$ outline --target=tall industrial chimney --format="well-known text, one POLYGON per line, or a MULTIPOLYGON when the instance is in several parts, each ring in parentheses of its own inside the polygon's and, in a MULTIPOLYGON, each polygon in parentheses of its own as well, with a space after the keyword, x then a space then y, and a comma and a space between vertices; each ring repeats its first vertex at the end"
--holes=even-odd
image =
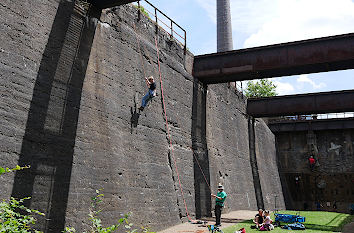
POLYGON ((230 0, 216 0, 217 2, 217 52, 221 52, 233 50, 232 29, 231 17, 230 0))

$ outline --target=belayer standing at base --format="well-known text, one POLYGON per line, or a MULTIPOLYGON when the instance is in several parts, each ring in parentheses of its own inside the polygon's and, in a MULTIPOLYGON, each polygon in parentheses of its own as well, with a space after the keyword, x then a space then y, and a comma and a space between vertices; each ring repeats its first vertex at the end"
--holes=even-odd
POLYGON ((143 111, 146 106, 150 100, 152 100, 156 95, 156 82, 155 84, 153 76, 149 76, 151 77, 145 78, 146 82, 147 85, 149 89, 147 94, 142 98, 142 103, 140 108, 139 106, 139 110, 142 111, 143 111))
POLYGON ((215 198, 216 202, 215 207, 215 212, 216 222, 215 226, 219 227, 220 225, 221 227, 221 215, 222 209, 224 206, 224 202, 227 196, 228 195, 224 192, 224 188, 220 183, 218 186, 218 191, 217 195, 211 194, 212 197, 215 198))

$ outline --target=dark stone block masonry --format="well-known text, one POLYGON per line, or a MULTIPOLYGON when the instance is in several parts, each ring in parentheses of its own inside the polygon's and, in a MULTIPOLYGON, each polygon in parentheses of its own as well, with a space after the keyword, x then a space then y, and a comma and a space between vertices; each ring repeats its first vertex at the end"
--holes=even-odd
POLYGON ((290 209, 297 209, 301 210, 305 208, 316 210, 318 202, 322 205, 321 210, 347 212, 349 212, 349 206, 354 202, 354 158, 353 147, 354 129, 337 129, 335 130, 313 130, 293 132, 278 132, 276 135, 277 151, 277 155, 279 163, 279 169, 282 179, 283 189, 286 202, 286 207, 290 209), (315 167, 311 171, 308 160, 310 155, 313 155, 316 161, 315 167), (336 203, 336 208, 332 207, 336 203))
POLYGON ((209 190, 196 163, 197 158, 214 191, 219 182, 223 183, 228 194, 225 211, 244 209, 257 209, 257 203, 263 203, 265 208, 273 209, 276 195, 278 209, 285 208, 276 161, 274 136, 262 119, 254 122, 254 142, 250 142, 246 100, 225 84, 204 86, 192 77, 193 55, 182 48, 161 31, 156 36, 155 25, 143 16, 139 21, 137 10, 130 5, 104 10, 88 9, 83 5, 64 0, 29 1, 5 0, 0 2, 0 88, 1 92, 0 113, 0 166, 32 165, 32 169, 0 177, 1 198, 33 196, 28 205, 46 213, 46 217, 39 219, 40 229, 46 232, 58 232, 66 225, 75 226, 80 232, 87 223, 90 200, 96 189, 104 188, 105 200, 104 223, 114 223, 123 213, 132 212, 131 221, 138 225, 150 226, 154 230, 163 229, 187 220, 166 132, 160 83, 156 82, 158 94, 140 116, 137 112, 141 98, 145 93, 144 72, 140 57, 142 52, 146 76, 152 75, 158 80, 157 56, 155 46, 155 35, 159 42, 161 68, 165 98, 174 151, 189 212, 192 217, 210 216, 212 208, 209 190), (250 143, 254 143, 254 151, 258 169, 252 171, 250 156, 250 143), (258 173, 259 182, 254 182, 254 172, 258 173), (262 195, 256 201, 256 188, 262 195), (138 35, 141 47, 137 42, 138 35))

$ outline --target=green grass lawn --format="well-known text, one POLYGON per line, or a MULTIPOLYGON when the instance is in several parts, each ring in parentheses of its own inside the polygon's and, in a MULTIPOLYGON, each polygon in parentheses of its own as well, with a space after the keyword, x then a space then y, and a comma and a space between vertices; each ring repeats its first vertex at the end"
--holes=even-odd
MULTIPOLYGON (((348 214, 330 212, 314 211, 301 211, 299 215, 306 217, 306 222, 304 223, 306 230, 300 232, 312 233, 316 233, 327 232, 325 233, 334 232, 340 232, 344 225, 351 222, 354 217, 348 214)), ((241 228, 245 228, 247 233, 260 232, 255 229, 250 229, 253 224, 252 220, 248 220, 230 227, 223 229, 223 233, 233 233, 241 228)), ((276 233, 282 233, 293 232, 293 231, 282 229, 277 227, 271 232, 276 233)), ((278 213, 289 214, 296 214, 296 211, 281 211, 278 213)), ((272 213, 272 218, 274 221, 274 216, 272 213)), ((282 223, 283 226, 287 223, 282 223)))

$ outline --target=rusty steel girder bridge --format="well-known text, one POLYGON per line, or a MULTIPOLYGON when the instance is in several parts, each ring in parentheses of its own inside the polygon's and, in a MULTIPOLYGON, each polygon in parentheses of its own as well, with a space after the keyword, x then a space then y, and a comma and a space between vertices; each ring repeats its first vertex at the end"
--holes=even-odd
POLYGON ((193 75, 201 82, 207 84, 212 84, 248 80, 266 78, 304 74, 310 73, 334 71, 354 68, 354 33, 347 34, 320 38, 306 40, 265 46, 211 54, 195 56, 193 75))
POLYGON ((310 114, 335 113, 346 112, 352 112, 354 109, 354 90, 344 90, 346 91, 323 92, 319 93, 303 94, 295 95, 279 96, 260 98, 249 98, 247 101, 247 114, 248 114, 254 117, 267 117, 286 116, 310 114))
POLYGON ((335 118, 331 119, 327 119, 309 120, 304 120, 290 121, 292 120, 277 122, 272 122, 268 123, 268 125, 270 129, 273 133, 283 132, 306 131, 312 130, 315 131, 324 130, 347 129, 354 129, 354 118, 335 118))
MULTIPOLYGON (((354 69, 354 33, 340 35, 285 43, 218 53, 195 56, 193 73, 194 77, 205 84, 212 84, 266 78, 285 76, 350 69, 354 69)), ((308 94, 283 96, 255 99, 248 99, 247 112, 251 117, 265 117, 286 116, 302 114, 313 114, 328 113, 349 112, 354 110, 354 90, 342 91, 308 94)))

